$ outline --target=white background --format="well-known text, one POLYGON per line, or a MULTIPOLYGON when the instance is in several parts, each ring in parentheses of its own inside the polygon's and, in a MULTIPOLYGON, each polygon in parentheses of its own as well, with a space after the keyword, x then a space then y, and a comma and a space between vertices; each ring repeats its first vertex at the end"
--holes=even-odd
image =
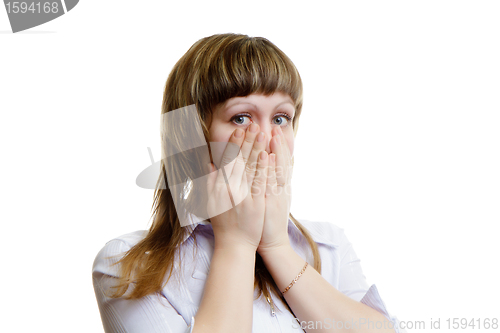
POLYGON ((292 213, 300 219, 329 221, 343 228, 356 250, 369 283, 376 283, 389 311, 403 321, 424 321, 428 332, 430 319, 441 319, 441 331, 446 332, 446 318, 500 318, 498 271, 498 226, 500 219, 500 4, 496 1, 385 1, 301 2, 269 1, 246 3, 207 1, 84 1, 60 18, 24 32, 12 34, 5 9, 0 8, 0 99, 1 185, 2 325, 10 332, 36 332, 43 328, 52 332, 103 332, 91 279, 93 258, 107 241, 122 234, 149 227, 154 191, 136 187, 135 177, 151 163, 146 147, 151 147, 156 161, 160 156, 159 120, 164 83, 174 64, 197 39, 217 33, 233 32, 266 37, 280 47, 294 62, 303 77, 305 100, 296 142, 292 213))

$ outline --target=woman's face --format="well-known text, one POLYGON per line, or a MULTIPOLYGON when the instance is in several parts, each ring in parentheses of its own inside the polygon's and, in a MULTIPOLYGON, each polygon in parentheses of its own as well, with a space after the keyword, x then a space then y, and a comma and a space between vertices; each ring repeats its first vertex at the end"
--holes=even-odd
MULTIPOLYGON (((281 128, 290 150, 290 156, 293 156, 294 142, 294 136, 292 122, 295 112, 294 104, 290 96, 276 91, 274 94, 267 96, 260 94, 251 94, 245 97, 237 97, 231 98, 217 106, 214 111, 212 117, 212 122, 209 130, 210 138, 210 142, 228 142, 230 137, 237 127, 245 131, 250 124, 255 123, 260 126, 260 131, 265 133, 266 147, 266 152, 271 153, 269 142, 276 130, 272 131, 276 126, 281 128)), ((219 167, 225 145, 219 149, 212 149, 212 156, 216 165, 219 167)))

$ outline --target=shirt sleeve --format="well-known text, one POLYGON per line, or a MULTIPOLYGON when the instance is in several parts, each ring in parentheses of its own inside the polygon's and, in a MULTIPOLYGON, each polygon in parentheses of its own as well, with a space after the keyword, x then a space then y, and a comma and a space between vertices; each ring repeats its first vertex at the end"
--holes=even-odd
POLYGON ((396 333, 402 333, 407 332, 399 327, 399 320, 389 314, 383 301, 378 292, 377 288, 373 283, 369 288, 361 268, 360 261, 355 252, 350 242, 342 231, 340 247, 340 265, 339 288, 340 291, 353 299, 362 303, 374 309, 385 316, 392 324, 396 333))
POLYGON ((119 259, 116 255, 125 252, 129 247, 125 242, 118 240, 114 240, 110 242, 100 251, 95 260, 93 268, 93 285, 105 333, 148 333, 156 332, 179 333, 191 333, 194 325, 194 317, 192 317, 189 325, 164 296, 157 294, 148 295, 139 299, 112 298, 108 296, 110 292, 117 281, 117 267, 111 265, 119 259))

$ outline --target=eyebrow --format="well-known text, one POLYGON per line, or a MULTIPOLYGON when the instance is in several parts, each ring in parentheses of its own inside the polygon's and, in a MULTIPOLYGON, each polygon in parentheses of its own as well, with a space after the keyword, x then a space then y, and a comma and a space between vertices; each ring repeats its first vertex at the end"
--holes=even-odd
MULTIPOLYGON (((230 108, 237 105, 241 104, 245 104, 252 105, 255 109, 259 109, 256 105, 250 102, 244 101, 237 101, 233 103, 231 103, 228 107, 227 105, 223 105, 223 113, 226 113, 228 110, 230 108)), ((291 98, 288 98, 287 101, 282 102, 275 106, 274 110, 275 110, 279 107, 284 104, 291 104, 293 108, 293 115, 295 115, 295 107, 291 98)))

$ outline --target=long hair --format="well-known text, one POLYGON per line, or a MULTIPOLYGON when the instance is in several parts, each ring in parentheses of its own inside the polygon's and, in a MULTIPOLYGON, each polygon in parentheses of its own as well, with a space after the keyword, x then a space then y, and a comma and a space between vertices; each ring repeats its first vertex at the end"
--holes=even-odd
MULTIPOLYGON (((277 47, 266 38, 235 34, 218 34, 198 40, 174 66, 166 82, 162 105, 162 114, 191 105, 195 105, 205 139, 209 142, 209 130, 213 111, 216 106, 233 97, 243 97, 255 93, 270 95, 278 91, 287 94, 294 100, 295 114, 292 124, 295 137, 302 108, 302 83, 299 73, 290 59, 277 47)), ((153 222, 145 238, 132 247, 118 262, 120 266, 120 273, 113 297, 124 297, 130 299, 136 299, 152 293, 159 293, 171 277, 176 255, 184 239, 192 229, 181 226, 174 202, 174 198, 182 193, 172 193, 168 186, 167 175, 175 173, 180 184, 206 174, 206 166, 192 162, 208 158, 199 150, 193 150, 188 153, 180 154, 176 164, 176 170, 162 159, 160 168, 161 174, 155 187, 153 207, 153 222), (130 284, 134 284, 131 292, 126 294, 130 284)), ((273 292, 289 307, 258 253, 256 255, 254 287, 258 288, 258 298, 263 293, 266 298, 273 292)), ((321 263, 317 245, 308 232, 290 213, 290 218, 300 231, 310 246, 314 257, 314 268, 321 273, 321 263)), ((182 127, 171 124, 161 130, 168 133, 170 138, 182 138, 185 131, 182 127)), ((180 144, 179 140, 162 140, 162 154, 171 155, 171 150, 180 144)), ((199 203, 198 191, 190 191, 188 202, 199 203)), ((196 249, 196 236, 193 231, 192 235, 196 249)))

